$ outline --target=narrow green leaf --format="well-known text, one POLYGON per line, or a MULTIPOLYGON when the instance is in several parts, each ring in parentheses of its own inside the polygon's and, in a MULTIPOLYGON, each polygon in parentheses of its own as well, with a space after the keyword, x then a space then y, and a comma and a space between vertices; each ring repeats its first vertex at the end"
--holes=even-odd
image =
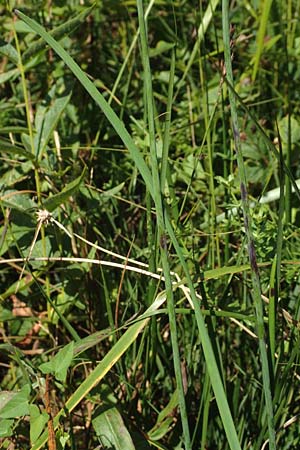
MULTIPOLYGON (((103 359, 82 383, 68 400, 63 408, 54 419, 54 425, 56 429, 58 425, 60 417, 64 415, 66 410, 67 411, 71 412, 90 391, 95 386, 96 386, 116 363, 129 347, 136 339, 138 335, 143 329, 149 321, 149 318, 143 319, 141 315, 141 320, 131 325, 128 329, 119 339, 109 352, 105 356, 103 359)), ((145 315, 146 315, 160 308, 166 299, 166 294, 161 292, 151 306, 146 310, 145 315)), ((31 450, 39 450, 47 441, 48 435, 48 431, 45 431, 32 448, 31 450)))
POLYGON ((16 68, 8 71, 6 71, 0 74, 0 85, 6 82, 12 78, 13 78, 19 75, 19 70, 16 68))
POLYGON ((263 50, 265 37, 270 9, 271 11, 272 0, 264 0, 260 2, 261 13, 259 16, 259 29, 257 35, 255 54, 252 61, 253 65, 252 80, 254 81, 256 77, 261 57, 263 50))
MULTIPOLYGON (((75 17, 71 19, 49 32, 50 35, 57 40, 65 36, 70 34, 78 28, 86 18, 93 10, 96 4, 95 4, 90 7, 86 9, 75 17)), ((41 38, 36 42, 30 45, 23 55, 23 62, 27 62, 30 58, 46 48, 46 44, 45 40, 41 38)))
POLYGON ((169 402, 159 414, 155 426, 147 433, 150 439, 154 441, 161 439, 169 430, 174 420, 174 411, 178 406, 179 397, 178 394, 178 388, 172 395, 169 402))
POLYGON ((29 160, 34 161, 34 155, 23 148, 13 144, 9 141, 3 138, 0 138, 0 144, 1 152, 8 152, 16 155, 20 155, 27 158, 29 160))
POLYGON ((209 375, 214 393, 226 434, 231 450, 241 450, 239 440, 227 399, 221 377, 209 336, 199 302, 197 299, 193 283, 181 248, 179 245, 168 216, 166 214, 166 225, 169 235, 183 268, 187 281, 194 307, 197 324, 209 375))
POLYGON ((15 48, 12 44, 8 43, 2 39, 0 39, 0 54, 1 54, 9 59, 15 64, 17 65, 18 63, 18 54, 15 48))
POLYGON ((140 173, 144 180, 149 191, 153 197, 152 177, 151 176, 150 171, 144 160, 142 155, 129 134, 124 125, 96 87, 73 59, 53 37, 42 27, 36 22, 18 10, 14 12, 34 31, 42 37, 61 58, 70 69, 86 90, 102 110, 108 120, 114 128, 128 150, 140 173))
POLYGON ((86 171, 85 167, 81 175, 77 178, 71 182, 67 184, 61 192, 52 196, 48 197, 43 203, 43 207, 49 211, 50 212, 57 208, 60 205, 65 203, 70 196, 75 194, 78 190, 84 178, 86 171))
POLYGON ((77 355, 96 345, 100 342, 112 334, 110 329, 106 329, 106 330, 99 331, 94 333, 90 335, 85 338, 81 339, 74 344, 74 355, 77 355))
POLYGON ((50 106, 46 107, 44 106, 38 107, 36 117, 36 134, 34 138, 34 146, 35 150, 36 158, 41 158, 48 143, 56 127, 62 113, 68 104, 71 97, 71 90, 60 97, 51 102, 50 106))

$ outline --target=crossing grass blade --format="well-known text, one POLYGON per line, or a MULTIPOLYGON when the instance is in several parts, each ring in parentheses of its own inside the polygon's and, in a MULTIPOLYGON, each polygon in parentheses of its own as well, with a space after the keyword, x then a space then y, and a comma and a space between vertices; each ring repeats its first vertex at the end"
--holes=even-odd
POLYGON ((27 16, 19 10, 15 10, 16 15, 26 23, 31 29, 42 37, 59 56, 69 68, 100 108, 119 136, 128 150, 136 166, 144 180, 147 188, 153 198, 152 178, 150 171, 141 153, 129 134, 124 125, 96 87, 74 60, 60 44, 40 25, 35 21, 27 16))
MULTIPOLYGON (((150 319, 149 317, 143 317, 155 312, 166 300, 165 294, 161 293, 156 299, 154 303, 146 310, 145 314, 140 316, 140 320, 131 325, 96 367, 70 397, 65 404, 63 409, 61 409, 55 417, 53 423, 55 429, 58 427, 60 418, 64 416, 67 413, 71 413, 76 407, 103 378, 119 360, 129 347, 136 340, 138 335, 148 323, 150 319)), ((46 430, 32 446, 30 450, 39 450, 46 444, 48 437, 48 430, 46 430)))
MULTIPOLYGON (((257 264, 254 238, 248 198, 246 173, 241 146, 236 100, 232 90, 229 90, 229 101, 231 109, 231 116, 234 146, 239 172, 240 188, 245 230, 248 244, 248 253, 251 270, 251 275, 254 305, 256 313, 256 325, 259 342, 260 359, 262 368, 263 386, 267 416, 267 420, 269 435, 269 446, 270 450, 276 450, 276 441, 274 419, 273 403, 271 389, 271 380, 264 324, 264 314, 261 295, 261 287, 259 271, 257 264)), ((230 42, 229 19, 229 4, 228 0, 222 0, 222 12, 223 34, 226 75, 230 85, 233 86, 233 77, 230 42)))

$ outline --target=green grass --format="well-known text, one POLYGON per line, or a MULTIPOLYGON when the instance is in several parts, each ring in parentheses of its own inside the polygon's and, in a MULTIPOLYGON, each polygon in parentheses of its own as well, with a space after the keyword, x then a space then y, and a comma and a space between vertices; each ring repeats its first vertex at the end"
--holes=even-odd
POLYGON ((34 2, 0 7, 0 21, 4 31, 0 51, 3 56, 0 78, 1 211, 0 246, 1 300, 0 304, 1 342, 0 448, 47 449, 166 449, 175 450, 291 448, 299 447, 299 372, 299 170, 298 151, 300 140, 298 21, 292 21, 299 2, 247 2, 230 9, 228 2, 138 2, 68 3, 35 6, 34 2))

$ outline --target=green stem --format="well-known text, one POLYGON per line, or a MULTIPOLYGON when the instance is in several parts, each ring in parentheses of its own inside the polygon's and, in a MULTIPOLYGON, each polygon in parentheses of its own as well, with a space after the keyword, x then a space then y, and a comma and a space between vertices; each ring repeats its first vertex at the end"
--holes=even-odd
MULTIPOLYGON (((269 437, 269 450, 276 450, 274 422, 274 416, 271 391, 270 375, 264 325, 263 307, 261 295, 260 277, 256 257, 248 197, 246 176, 245 169, 241 147, 237 111, 235 97, 231 89, 229 91, 229 99, 231 110, 232 127, 234 140, 234 144, 238 166, 240 182, 241 198, 244 219, 244 223, 248 244, 248 251, 251 273, 252 287, 256 313, 256 323, 259 342, 260 357, 262 366, 263 384, 267 414, 269 437)), ((233 87, 233 77, 231 59, 230 36, 228 10, 229 12, 228 0, 222 0, 222 10, 223 30, 224 50, 226 73, 229 82, 233 87)))
POLYGON ((148 49, 146 29, 144 18, 143 4, 142 0, 137 0, 138 16, 140 29, 141 51, 144 73, 144 80, 147 100, 146 104, 147 108, 148 125, 150 141, 150 156, 152 176, 153 195, 156 211, 157 223, 158 241, 162 244, 160 245, 162 266, 165 279, 165 285, 166 289, 172 348, 174 365, 175 376, 179 394, 179 403, 183 432, 185 447, 186 450, 191 450, 191 441, 187 416, 187 412, 181 370, 180 357, 177 334, 177 330, 175 309, 172 282, 170 274, 170 267, 168 257, 168 251, 166 241, 166 237, 164 213, 161 190, 161 183, 159 173, 155 135, 154 110, 151 72, 148 53, 148 49))

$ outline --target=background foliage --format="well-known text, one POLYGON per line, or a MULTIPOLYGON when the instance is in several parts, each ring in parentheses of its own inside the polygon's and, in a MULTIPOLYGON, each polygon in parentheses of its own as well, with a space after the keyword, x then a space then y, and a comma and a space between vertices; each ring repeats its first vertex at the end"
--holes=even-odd
MULTIPOLYGON (((266 390, 260 356, 246 233, 247 224, 242 217, 240 183, 241 169, 236 163, 231 126, 232 105, 227 97, 231 89, 226 80, 221 1, 152 1, 148 6, 147 32, 150 72, 146 70, 141 21, 135 1, 101 1, 92 7, 92 1, 19 1, 11 1, 0 7, 0 23, 3 31, 0 42, 0 182, 1 218, 0 239, 1 301, 0 306, 1 340, 0 447, 8 449, 43 448, 168 449, 222 449, 233 448, 219 407, 223 405, 210 374, 210 360, 215 359, 241 449, 267 448, 269 434, 264 395, 266 390), (26 23, 12 11, 16 8, 45 28, 84 71, 75 78, 71 66, 26 23), (125 145, 117 121, 88 94, 88 82, 95 86, 129 132, 133 146, 125 145), (200 304, 213 354, 207 357, 197 314, 200 304), (187 291, 168 285, 166 265, 184 281, 187 291), (167 227, 161 230, 156 191, 163 206, 162 223, 167 227), (45 209, 53 215, 37 221, 36 211, 45 209), (193 285, 189 286, 184 261, 193 285), (195 306, 192 287, 198 296, 195 306), (167 216, 175 238, 167 226, 167 216)), ((253 233, 260 278, 276 442, 279 449, 297 448, 299 444, 299 192, 291 192, 299 177, 299 112, 300 72, 299 1, 263 1, 230 3, 230 47, 241 147, 249 196, 253 233)))

